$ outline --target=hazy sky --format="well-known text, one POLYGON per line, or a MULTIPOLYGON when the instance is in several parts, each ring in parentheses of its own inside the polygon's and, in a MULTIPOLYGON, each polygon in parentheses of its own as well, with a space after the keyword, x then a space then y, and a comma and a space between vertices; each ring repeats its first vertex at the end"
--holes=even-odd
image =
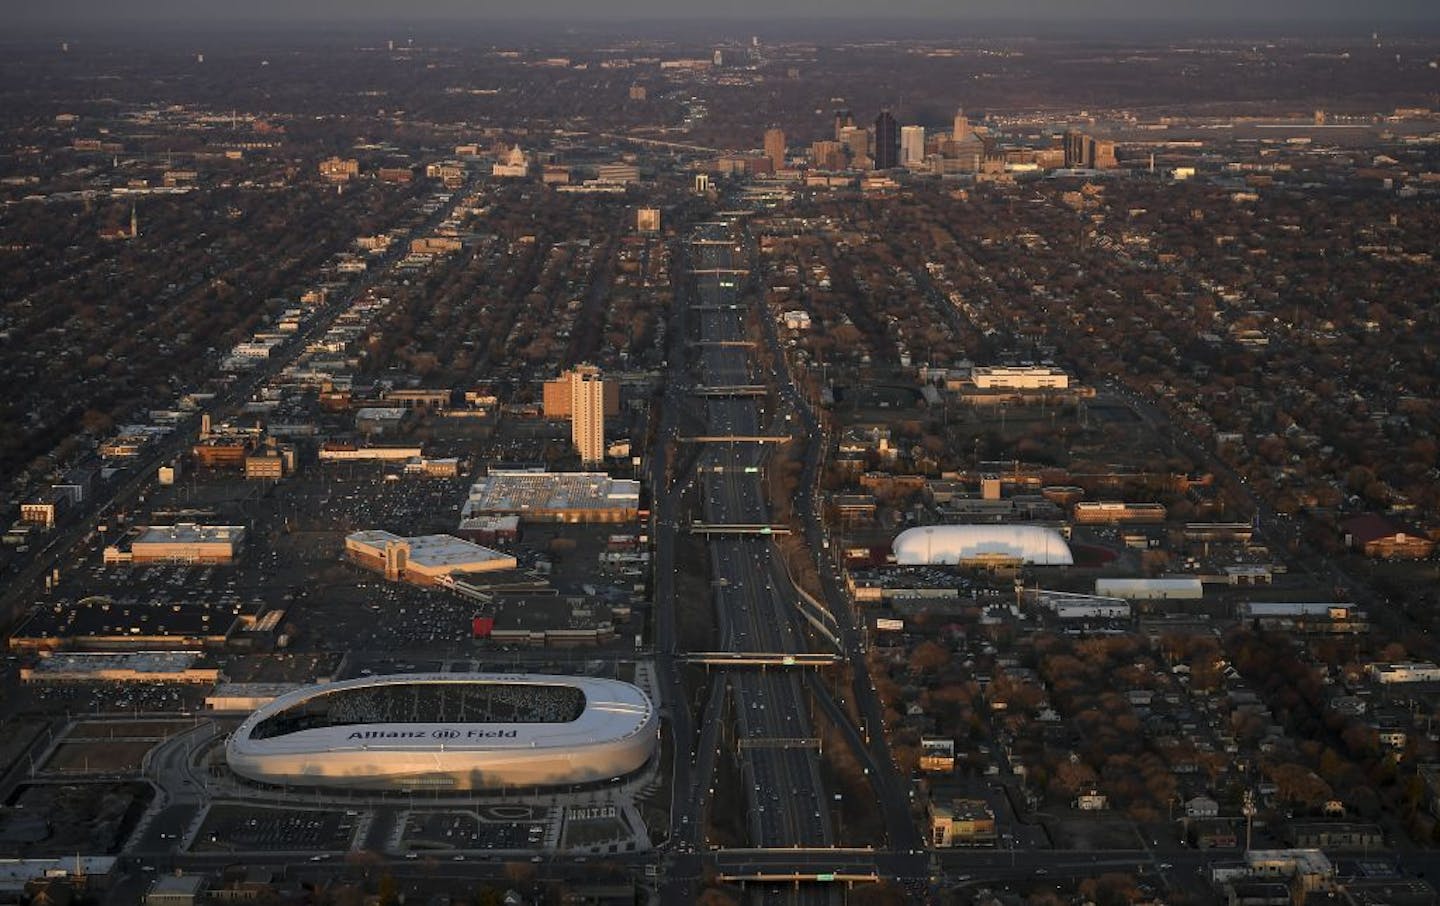
POLYGON ((1440 22, 1440 0, 1147 0, 50 0, 38 3, 13 3, 5 16, 12 21, 82 24, 96 19, 200 25, 219 21, 284 22, 328 20, 342 22, 459 19, 581 19, 593 21, 616 17, 733 19, 802 18, 902 17, 951 19, 982 18, 1025 21, 1105 19, 1194 20, 1208 22, 1290 22, 1300 26, 1321 21, 1378 22, 1402 20, 1440 22))

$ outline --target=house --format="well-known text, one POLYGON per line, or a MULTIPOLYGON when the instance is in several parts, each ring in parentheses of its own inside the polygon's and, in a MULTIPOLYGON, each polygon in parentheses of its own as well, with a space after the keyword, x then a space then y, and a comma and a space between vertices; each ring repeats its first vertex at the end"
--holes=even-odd
POLYGON ((1211 819, 1219 816, 1219 804, 1212 798, 1202 795, 1197 795, 1185 803, 1185 811, 1187 819, 1211 819))

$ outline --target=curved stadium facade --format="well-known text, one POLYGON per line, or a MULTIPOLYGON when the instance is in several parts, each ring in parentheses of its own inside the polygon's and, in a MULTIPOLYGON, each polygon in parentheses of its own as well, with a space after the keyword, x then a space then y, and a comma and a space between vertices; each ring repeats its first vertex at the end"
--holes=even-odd
POLYGON ((658 718, 646 693, 630 683, 589 677, 447 673, 368 677, 301 689, 283 696, 249 716, 226 742, 227 762, 238 775, 263 783, 363 789, 488 789, 579 784, 621 777, 643 767, 656 749, 658 718))

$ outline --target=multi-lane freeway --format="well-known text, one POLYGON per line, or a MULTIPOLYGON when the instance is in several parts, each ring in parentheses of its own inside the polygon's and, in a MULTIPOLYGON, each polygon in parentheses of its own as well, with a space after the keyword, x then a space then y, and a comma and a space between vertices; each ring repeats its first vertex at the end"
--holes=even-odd
MULTIPOLYGON (((760 848, 833 846, 828 803, 821 780, 816 735, 802 678, 795 669, 758 670, 747 666, 712 682, 692 777, 692 820, 701 821, 713 785, 715 757, 739 758, 749 841, 760 848), (730 738, 721 740, 721 728, 729 726, 730 738)), ((708 536, 719 651, 798 655, 809 649, 795 610, 795 595, 768 534, 713 534, 708 536)), ((735 276, 730 227, 713 223, 700 228, 702 242, 692 245, 692 269, 698 271, 695 296, 694 382, 703 388, 756 386, 735 276)), ((696 463, 702 522, 711 524, 764 526, 771 522, 765 491, 766 444, 760 440, 708 440, 696 463)), ((702 395, 708 438, 764 436, 761 405, 752 393, 702 395)), ((764 896, 822 902, 831 894, 824 888, 781 886, 766 891, 764 896)))

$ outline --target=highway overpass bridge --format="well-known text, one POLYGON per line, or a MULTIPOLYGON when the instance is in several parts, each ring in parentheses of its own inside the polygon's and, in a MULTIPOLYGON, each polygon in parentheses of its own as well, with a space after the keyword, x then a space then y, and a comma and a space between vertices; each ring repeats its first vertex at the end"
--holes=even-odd
POLYGON ((728 524, 702 523, 696 522, 691 524, 690 531, 693 535, 788 535, 791 531, 787 526, 779 525, 753 524, 728 524))
POLYGON ((697 435, 677 437, 678 441, 685 443, 728 443, 742 442, 765 443, 785 443, 794 439, 789 435, 697 435))
POLYGON ((693 652, 678 656, 676 660, 710 666, 738 666, 821 667, 839 663, 842 659, 838 653, 733 652, 723 651, 693 652))
POLYGON ((693 396, 716 398, 749 396, 754 398, 768 395, 768 389, 762 385, 720 385, 718 386, 699 386, 690 391, 693 396))

